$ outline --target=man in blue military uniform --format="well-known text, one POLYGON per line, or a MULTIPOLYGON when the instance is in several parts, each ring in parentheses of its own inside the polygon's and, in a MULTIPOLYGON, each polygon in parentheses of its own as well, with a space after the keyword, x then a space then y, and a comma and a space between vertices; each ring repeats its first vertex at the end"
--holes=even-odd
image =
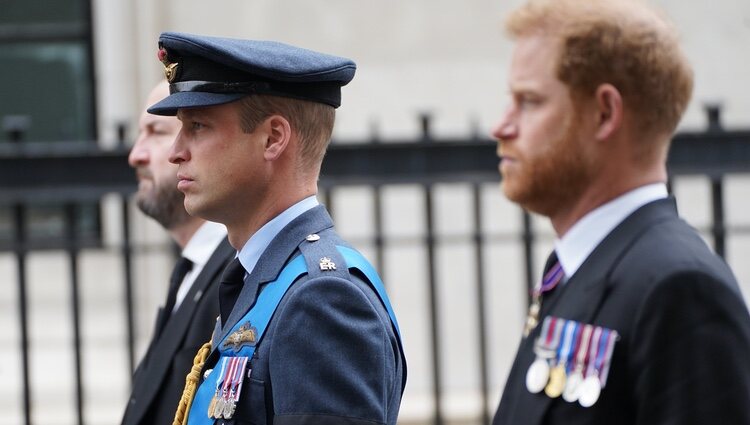
POLYGON ((678 215, 674 200, 668 196, 666 162, 670 139, 690 99, 693 77, 673 26, 643 2, 628 0, 530 0, 511 15, 507 26, 516 43, 508 79, 512 101, 493 133, 498 140, 504 194, 518 205, 549 218, 557 236, 544 278, 534 293, 524 337, 511 370, 493 424, 498 425, 605 424, 609 425, 724 424, 750 424, 750 316, 731 270, 678 215))
POLYGON ((395 424, 405 383, 406 366, 396 320, 378 276, 364 258, 338 237, 328 214, 315 198, 321 163, 332 132, 335 108, 340 105, 341 87, 351 81, 356 67, 352 61, 278 43, 209 37, 178 33, 161 34, 158 54, 170 84, 171 95, 148 110, 159 115, 177 115, 183 126, 172 148, 169 160, 178 165, 178 189, 185 194, 185 207, 190 214, 227 225, 230 244, 239 251, 236 259, 226 268, 219 291, 220 315, 208 356, 198 377, 196 365, 188 382, 198 380, 194 396, 189 383, 178 421, 187 413, 187 423, 324 424, 395 424))

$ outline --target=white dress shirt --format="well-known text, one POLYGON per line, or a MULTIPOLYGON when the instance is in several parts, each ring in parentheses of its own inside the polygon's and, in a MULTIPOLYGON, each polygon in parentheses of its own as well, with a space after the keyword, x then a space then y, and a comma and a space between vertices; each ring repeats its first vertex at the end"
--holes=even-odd
POLYGON ((573 276, 583 263, 599 244, 611 231, 626 219, 629 215, 642 206, 654 201, 668 197, 666 185, 662 183, 654 183, 634 189, 591 211, 574 224, 563 237, 555 240, 555 251, 567 279, 573 276))
POLYGON ((196 232, 188 242, 183 250, 181 255, 189 260, 193 263, 192 269, 185 276, 180 286, 176 295, 175 306, 171 313, 174 313, 181 304, 198 276, 201 272, 213 253, 221 242, 227 236, 227 231, 224 225, 217 223, 206 221, 196 232))

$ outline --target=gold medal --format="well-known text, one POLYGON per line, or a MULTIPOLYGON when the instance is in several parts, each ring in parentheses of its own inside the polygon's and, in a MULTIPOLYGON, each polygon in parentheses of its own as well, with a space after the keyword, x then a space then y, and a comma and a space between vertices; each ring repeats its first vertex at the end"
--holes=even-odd
POLYGON ((550 374, 549 381, 544 389, 546 395, 551 398, 556 398, 560 396, 564 390, 566 381, 566 372, 564 364, 560 363, 550 370, 550 374))
POLYGON ((207 412, 208 418, 212 419, 215 418, 214 414, 215 410, 215 406, 217 401, 217 396, 218 395, 214 394, 208 407, 208 411, 207 412))

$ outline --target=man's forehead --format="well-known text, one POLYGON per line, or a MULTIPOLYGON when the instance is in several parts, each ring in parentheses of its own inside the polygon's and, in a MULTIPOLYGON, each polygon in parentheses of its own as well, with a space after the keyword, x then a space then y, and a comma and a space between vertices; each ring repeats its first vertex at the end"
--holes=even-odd
POLYGON ((518 39, 514 48, 508 79, 511 89, 533 88, 541 84, 546 80, 552 79, 557 80, 555 69, 557 57, 557 45, 553 40, 548 37, 533 35, 535 36, 522 37, 518 39))

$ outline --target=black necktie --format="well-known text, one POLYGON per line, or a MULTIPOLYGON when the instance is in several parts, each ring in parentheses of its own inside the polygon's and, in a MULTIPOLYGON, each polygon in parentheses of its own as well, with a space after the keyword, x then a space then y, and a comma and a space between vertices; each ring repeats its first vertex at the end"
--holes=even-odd
POLYGON ((192 269, 193 263, 186 258, 182 257, 175 263, 170 279, 170 285, 166 301, 157 325, 157 337, 160 335, 172 313, 176 300, 177 293, 182 282, 187 273, 192 269))
POLYGON ((222 325, 226 324, 227 319, 232 310, 241 291, 244 283, 245 270, 239 260, 239 258, 236 258, 227 265, 223 272, 219 290, 219 302, 222 325))

